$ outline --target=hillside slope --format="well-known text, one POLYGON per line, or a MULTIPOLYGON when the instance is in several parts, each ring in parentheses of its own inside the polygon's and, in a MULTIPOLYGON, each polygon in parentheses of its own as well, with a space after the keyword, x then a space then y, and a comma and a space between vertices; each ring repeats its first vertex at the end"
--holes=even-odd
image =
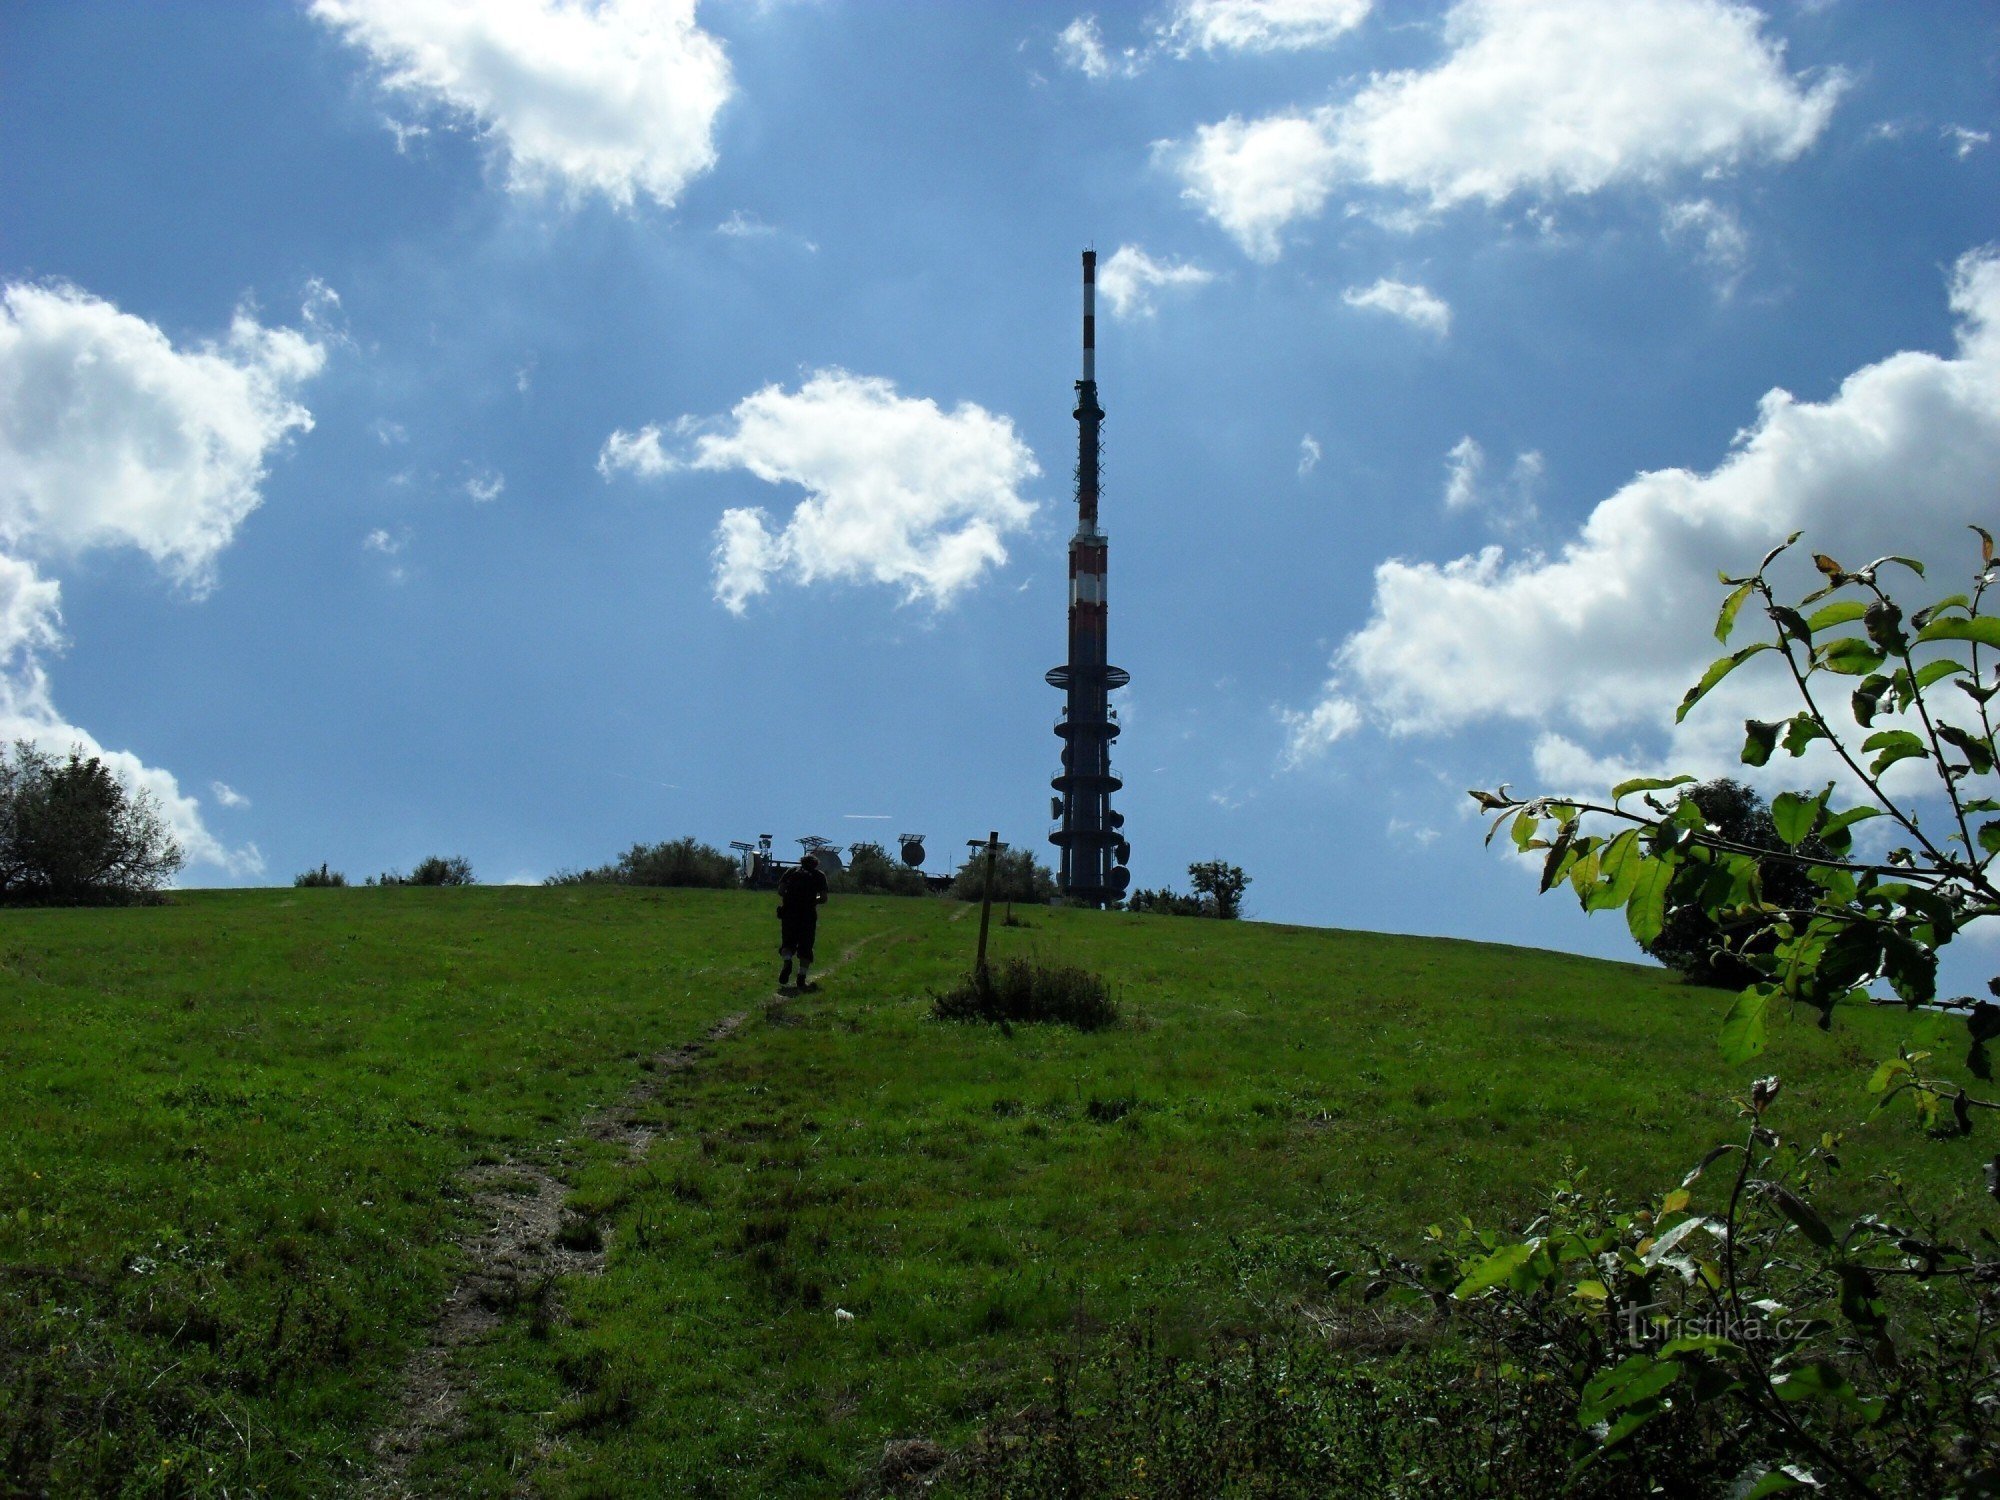
MULTIPOLYGON (((0 916, 0 1390, 0 1450, 9 1487, 310 1494, 381 1479, 372 1438, 400 1421, 409 1359, 466 1269, 480 1163, 549 1174, 574 1189, 561 1232, 573 1274, 484 1295, 493 1326, 444 1355, 460 1412, 412 1460, 410 1482, 438 1493, 511 1493, 524 1476, 551 1493, 840 1493, 893 1438, 955 1442, 1035 1392, 1051 1350, 1145 1312, 1173 1339, 1262 1324, 1314 1294, 1326 1262, 1368 1238, 1404 1243, 1433 1219, 1520 1214, 1572 1157, 1615 1188, 1654 1189, 1718 1138, 1744 1081, 1714 1051, 1719 999, 1651 969, 1482 944, 1041 909, 994 929, 994 949, 1087 964, 1111 978, 1127 1020, 1107 1033, 949 1026, 929 1019, 926 996, 966 967, 975 930, 963 906, 935 901, 838 900, 824 919, 821 991, 774 1004, 769 897, 735 893, 483 888, 187 893, 165 908, 0 916), (677 1053, 725 1021, 726 1040, 677 1053)), ((1901 1018, 1860 1015, 1831 1034, 1783 1025, 1765 1066, 1786 1076, 1789 1129, 1851 1125, 1864 1114, 1857 1074, 1901 1018)), ((1965 1149, 1915 1142, 1900 1119, 1856 1132, 1853 1168, 1899 1163, 1919 1181, 1970 1180, 1965 1149)))

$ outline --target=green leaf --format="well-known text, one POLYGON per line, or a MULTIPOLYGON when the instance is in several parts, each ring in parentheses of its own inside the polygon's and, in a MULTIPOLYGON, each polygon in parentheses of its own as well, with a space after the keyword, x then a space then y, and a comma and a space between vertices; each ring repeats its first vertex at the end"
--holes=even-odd
POLYGON ((1806 622, 1809 632, 1816 632, 1863 619, 1868 606, 1863 601, 1839 601, 1824 606, 1808 617, 1806 622))
POLYGON ((1614 804, 1625 796, 1640 792, 1662 790, 1693 782, 1696 778, 1686 773, 1669 778, 1632 778, 1617 784, 1612 791, 1614 804))
POLYGON ((1584 903, 1587 911, 1609 910, 1624 906, 1630 898, 1642 869, 1644 857, 1638 851, 1639 829, 1628 829, 1617 835, 1599 854, 1600 884, 1589 894, 1584 903))
POLYGON ((1741 649, 1710 664, 1697 684, 1686 693, 1676 713, 1676 723, 1682 721, 1694 705, 1728 675, 1749 658, 1763 651, 1774 649, 1771 642, 1759 642, 1741 649))
POLYGON ((1863 1399, 1846 1376, 1834 1366, 1824 1361, 1817 1361, 1782 1374, 1772 1381, 1773 1388, 1782 1400, 1793 1403, 1809 1399, 1819 1399, 1846 1408, 1871 1424, 1879 1417, 1885 1404, 1881 1398, 1863 1399))
POLYGON ((1900 554, 1891 554, 1876 558, 1863 569, 1863 573, 1872 575, 1883 565, 1891 562, 1900 564, 1911 570, 1919 577, 1925 576, 1925 567, 1920 561, 1900 554))
POLYGON ((1809 1472, 1795 1465, 1788 1465, 1765 1472, 1751 1488, 1743 1492, 1740 1500, 1764 1500, 1768 1497, 1804 1487, 1819 1488, 1819 1483, 1809 1472))
POLYGON ((1881 809, 1870 806, 1859 806, 1830 816, 1820 831, 1823 838, 1843 832, 1856 823, 1882 815, 1881 809))
POLYGON ((1970 614, 1970 601, 1965 594, 1957 594, 1937 601, 1917 611, 1912 617, 1912 623, 1919 631, 1932 620, 1955 608, 1963 608, 1970 614))
POLYGON ((1840 675, 1862 676, 1873 672, 1883 664, 1885 653, 1863 638, 1845 637, 1815 649, 1815 656, 1820 667, 1840 675))
POLYGON ((1627 905, 1628 926, 1634 938, 1642 948, 1649 947, 1658 937, 1664 925, 1666 896, 1676 864, 1675 860, 1659 857, 1640 860, 1627 905))
POLYGON ((1752 589, 1752 584, 1746 581, 1732 591, 1726 598, 1721 607, 1714 630, 1715 638, 1726 645, 1739 611, 1752 589))
POLYGON ((1867 1085, 1868 1092, 1875 1094, 1884 1094, 1895 1080, 1904 1075, 1913 1075, 1912 1065, 1901 1056, 1885 1060, 1876 1068, 1867 1085))
POLYGON ((1786 1217, 1813 1243, 1823 1249, 1831 1249, 1835 1242, 1833 1233, 1820 1215, 1807 1203, 1781 1184, 1771 1183, 1766 1190, 1768 1195, 1786 1217))
POLYGON ((1505 1246, 1469 1267, 1465 1276, 1451 1294, 1454 1298, 1464 1299, 1511 1280, 1531 1259, 1538 1248, 1537 1243, 1530 1241, 1505 1246))
POLYGON ((2000 821, 1989 821, 1980 825, 1976 836, 1980 848, 1989 855, 2000 854, 2000 821))
POLYGON ((1784 792, 1771 802, 1771 813, 1776 831, 1787 847, 1796 847, 1808 837, 1824 809, 1825 794, 1815 797, 1792 792, 1784 792))
POLYGON ((1995 765, 1993 747, 1989 741, 1951 725, 1942 723, 1936 727, 1939 737, 1956 747, 1965 755, 1972 770, 1982 775, 1992 771, 1995 765))
POLYGON ((1861 747, 1864 752, 1879 752, 1870 769, 1872 774, 1879 776, 1890 766, 1904 759, 1927 757, 1928 751, 1921 739, 1912 732, 1904 730, 1884 730, 1868 737, 1861 747))
POLYGON ((1593 1425, 1618 1410, 1648 1403, 1679 1377, 1680 1367, 1671 1360, 1659 1360, 1643 1353, 1631 1355, 1610 1370, 1602 1372, 1586 1384, 1578 1414, 1579 1423, 1593 1425))
POLYGON ((1925 689, 1946 677, 1956 674, 1964 673, 1968 670, 1964 664, 1946 658, 1930 662, 1917 670, 1915 684, 1918 689, 1925 689))
POLYGON ((1965 640, 1990 646, 2000 647, 2000 617, 1984 616, 1969 618, 1950 616, 1931 620, 1919 632, 1917 638, 1919 642, 1947 640, 1965 640))
POLYGON ((1853 693, 1851 703, 1854 718, 1862 727, 1869 727, 1880 708, 1880 702, 1892 685, 1890 677, 1877 674, 1866 677, 1853 693))
POLYGON ((1814 739, 1829 737, 1824 729, 1810 713, 1802 712, 1789 721, 1785 730, 1783 741, 1784 748, 1793 758, 1801 755, 1814 739))
POLYGON ((1745 721, 1746 738, 1740 757, 1743 763, 1754 766, 1764 766, 1768 761, 1775 747, 1781 724, 1751 719, 1745 721))
POLYGON ((1720 1033, 1720 1045, 1725 1061, 1732 1065, 1739 1065, 1760 1054, 1765 1044, 1765 1014, 1769 997, 1758 989, 1751 989, 1739 996, 1726 1017, 1720 1033))

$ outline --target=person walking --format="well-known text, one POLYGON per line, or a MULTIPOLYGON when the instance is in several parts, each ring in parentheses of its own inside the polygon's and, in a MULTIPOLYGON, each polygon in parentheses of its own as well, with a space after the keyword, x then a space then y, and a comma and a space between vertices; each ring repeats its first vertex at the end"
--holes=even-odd
POLYGON ((778 882, 779 905, 777 911, 781 926, 780 954, 782 962, 778 983, 782 987, 790 982, 795 960, 797 965, 797 985, 800 990, 809 988, 808 973, 814 954, 818 908, 828 900, 828 883, 814 854, 806 854, 797 866, 785 872, 778 882))

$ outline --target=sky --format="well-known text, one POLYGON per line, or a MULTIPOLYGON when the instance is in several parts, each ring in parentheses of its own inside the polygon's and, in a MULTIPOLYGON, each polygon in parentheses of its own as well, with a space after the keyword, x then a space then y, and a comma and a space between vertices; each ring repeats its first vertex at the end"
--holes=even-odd
MULTIPOLYGON (((1972 571, 1966 524, 2000 525, 2000 17, 1987 0, 1456 0, 1168 0, 1133 7, 833 0, 353 0, 157 6, 21 0, 0 10, 0 734, 98 754, 169 811, 193 886, 279 884, 324 861, 354 879, 450 853, 497 882, 607 862, 636 840, 926 836, 934 867, 989 830, 1045 853, 1060 697, 1041 677, 1063 655, 1082 249, 1097 249, 1111 657, 1132 673, 1113 756, 1138 886, 1184 883, 1188 862, 1220 856, 1249 871, 1248 914, 1266 920, 1459 936, 1634 956, 1616 916, 1588 920, 1483 839, 1467 787, 1601 792, 1624 771, 1730 772, 1743 719, 1775 686, 1746 669, 1678 727, 1672 707, 1712 653, 1717 569, 1743 570, 1794 528, 1835 557, 1915 552, 1944 580, 1972 571)), ((1813 761, 1772 767, 1766 791, 1819 774, 1813 761)))

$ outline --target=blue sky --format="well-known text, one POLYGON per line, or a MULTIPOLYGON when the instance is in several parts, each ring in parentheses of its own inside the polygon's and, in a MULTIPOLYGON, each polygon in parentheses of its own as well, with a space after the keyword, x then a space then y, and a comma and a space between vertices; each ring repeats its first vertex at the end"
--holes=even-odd
POLYGON ((0 731, 97 749, 169 804, 199 884, 282 882, 325 859, 354 877, 452 852, 495 881, 605 861, 635 839, 927 835, 940 857, 989 827, 1043 850, 1059 696, 1040 679, 1062 655, 1080 248, 1098 249, 1112 657, 1134 674, 1114 755, 1140 885, 1217 854, 1248 868, 1254 916, 1630 953, 1616 919, 1590 924, 1481 844, 1466 786, 1593 787, 1625 768, 1728 770, 1752 680, 1676 731, 1670 709, 1704 659, 1718 567, 1742 567, 1797 525, 1828 551, 1915 551, 1960 572, 1965 522, 1994 523, 2000 488, 2000 154, 1994 146, 2000 19, 1989 4, 1689 0, 1172 0, 1136 7, 722 0, 701 4, 391 1, 150 6, 63 1, 0 14, 0 731))

